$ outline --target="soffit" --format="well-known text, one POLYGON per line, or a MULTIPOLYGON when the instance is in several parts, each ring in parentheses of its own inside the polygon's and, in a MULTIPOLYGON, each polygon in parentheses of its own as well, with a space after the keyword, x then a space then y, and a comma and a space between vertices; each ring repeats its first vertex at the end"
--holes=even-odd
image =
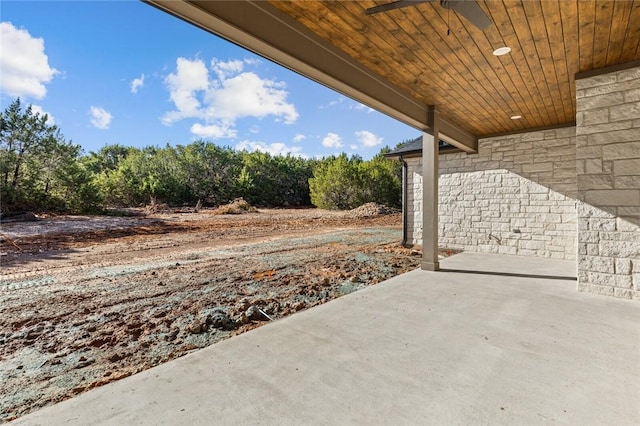
POLYGON ((478 137, 574 123, 576 114, 574 78, 577 73, 640 60, 640 1, 511 0, 478 2, 494 23, 482 32, 454 12, 441 7, 438 2, 426 3, 374 15, 365 15, 365 9, 388 1, 269 1, 271 5, 360 63, 426 105, 437 105, 441 116, 478 137), (508 55, 497 57, 491 53, 500 46, 509 46, 513 50, 508 55), (523 115, 521 120, 510 120, 511 115, 523 115))

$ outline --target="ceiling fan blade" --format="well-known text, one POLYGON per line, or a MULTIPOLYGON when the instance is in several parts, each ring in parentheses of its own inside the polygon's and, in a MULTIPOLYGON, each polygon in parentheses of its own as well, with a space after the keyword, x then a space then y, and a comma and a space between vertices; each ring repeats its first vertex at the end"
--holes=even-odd
POLYGON ((437 0, 397 0, 392 2, 373 7, 366 9, 365 13, 368 15, 397 9, 409 6, 436 1, 437 0))
POLYGON ((471 23, 481 30, 483 30, 493 23, 476 1, 460 0, 442 0, 441 5, 445 8, 451 9, 465 18, 471 23))

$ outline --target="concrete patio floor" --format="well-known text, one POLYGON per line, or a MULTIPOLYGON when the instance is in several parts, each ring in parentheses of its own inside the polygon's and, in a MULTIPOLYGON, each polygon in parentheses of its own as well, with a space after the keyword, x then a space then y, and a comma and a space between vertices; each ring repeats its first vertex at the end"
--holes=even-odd
POLYGON ((276 322, 18 419, 14 424, 71 425, 108 424, 112 425, 277 424, 437 424, 533 424, 628 425, 640 423, 640 303, 576 292, 575 262, 524 257, 463 253, 444 260, 441 272, 414 271, 276 322))

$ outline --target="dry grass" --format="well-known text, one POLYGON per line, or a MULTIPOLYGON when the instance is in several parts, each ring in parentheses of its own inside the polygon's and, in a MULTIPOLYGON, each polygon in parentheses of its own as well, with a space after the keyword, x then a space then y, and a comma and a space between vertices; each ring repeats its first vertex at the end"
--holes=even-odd
POLYGON ((242 198, 237 198, 230 203, 226 205, 221 206, 210 212, 213 214, 219 215, 224 214, 240 214, 256 212, 258 211, 255 207, 251 206, 247 201, 242 198))

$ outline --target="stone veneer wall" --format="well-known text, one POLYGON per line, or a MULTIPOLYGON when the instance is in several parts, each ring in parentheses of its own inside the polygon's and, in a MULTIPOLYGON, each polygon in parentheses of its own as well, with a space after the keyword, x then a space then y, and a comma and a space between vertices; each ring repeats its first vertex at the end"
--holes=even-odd
POLYGON ((578 217, 579 236, 578 243, 578 290, 640 300, 640 67, 576 80, 577 114, 577 149, 578 217))
MULTIPOLYGON (((471 251, 575 259, 577 226, 575 200, 577 188, 575 162, 575 127, 565 128, 490 138, 479 140, 479 154, 456 153, 440 155, 439 210, 439 230, 440 246, 471 251)), ((408 162, 408 243, 422 245, 422 171, 421 158, 409 158, 408 162)))

